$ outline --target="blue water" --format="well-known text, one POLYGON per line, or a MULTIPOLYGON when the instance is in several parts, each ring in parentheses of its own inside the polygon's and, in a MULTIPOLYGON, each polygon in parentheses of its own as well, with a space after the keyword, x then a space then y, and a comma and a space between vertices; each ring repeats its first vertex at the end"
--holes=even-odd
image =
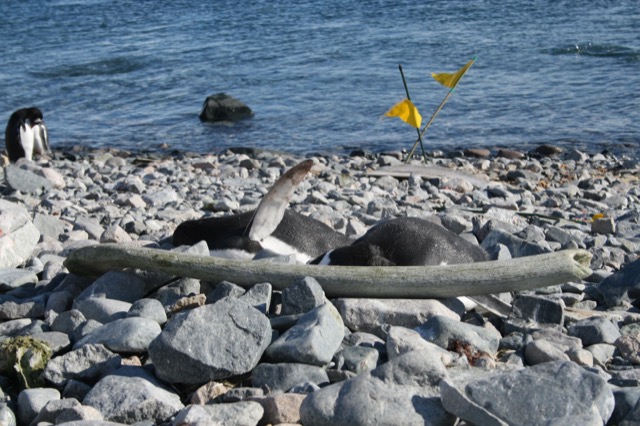
POLYGON ((472 147, 527 149, 542 142, 594 151, 608 150, 637 156, 640 146, 640 3, 636 0, 539 0, 465 0, 433 1, 313 0, 299 3, 280 0, 219 0, 215 1, 1 0, 0 5, 0 117, 8 117, 14 109, 34 105, 43 109, 53 148, 81 145, 130 149, 157 149, 162 143, 176 149, 209 152, 233 146, 269 148, 301 153, 316 152, 346 153, 356 147, 376 151, 409 149, 417 136, 415 130, 397 119, 381 118, 385 111, 405 96, 398 65, 402 64, 413 100, 426 122, 449 91, 430 77, 431 72, 454 72, 476 55, 477 59, 426 134, 426 149, 472 147), (233 124, 203 124, 197 119, 205 97, 223 91, 245 102, 256 113, 253 119, 233 124))

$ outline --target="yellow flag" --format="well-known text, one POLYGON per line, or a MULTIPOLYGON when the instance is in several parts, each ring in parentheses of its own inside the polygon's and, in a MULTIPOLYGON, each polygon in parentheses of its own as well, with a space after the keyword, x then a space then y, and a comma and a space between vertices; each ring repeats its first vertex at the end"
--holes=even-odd
POLYGON ((440 83, 445 86, 452 89, 454 88, 467 70, 468 70, 475 60, 475 58, 468 62, 468 63, 455 73, 439 73, 441 74, 432 73, 433 78, 440 83))
POLYGON ((398 117, 405 122, 410 125, 416 128, 420 128, 421 124, 422 118, 414 104, 410 100, 405 98, 405 99, 393 106, 390 110, 385 113, 385 116, 392 117, 398 117))

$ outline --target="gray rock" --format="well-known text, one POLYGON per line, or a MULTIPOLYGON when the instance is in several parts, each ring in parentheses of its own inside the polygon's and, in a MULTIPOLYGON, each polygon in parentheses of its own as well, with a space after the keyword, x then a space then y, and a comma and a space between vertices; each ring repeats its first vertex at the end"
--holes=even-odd
POLYGON ((606 318, 600 317, 592 317, 577 321, 568 328, 568 334, 581 339, 583 346, 589 346, 595 344, 604 343, 613 344, 620 336, 619 328, 606 318))
POLYGON ((85 396, 92 388, 92 386, 83 382, 76 380, 72 379, 67 382, 64 388, 62 396, 65 398, 74 398, 80 401, 83 401, 85 396))
POLYGON ((70 339, 68 335, 64 333, 55 331, 48 331, 46 332, 40 332, 31 334, 31 337, 40 340, 44 342, 50 347, 52 351, 54 356, 60 352, 69 350, 71 347, 71 343, 70 339))
POLYGON ((5 167, 4 172, 6 183, 11 189, 27 194, 40 194, 51 189, 53 185, 49 180, 44 177, 38 175, 30 170, 26 170, 14 164, 10 164, 5 167))
POLYGON ((569 361, 553 361, 513 372, 493 375, 457 384, 445 381, 441 382, 442 403, 449 412, 472 424, 515 425, 582 424, 603 424, 609 419, 614 407, 614 397, 605 380, 569 361))
POLYGON ((81 312, 87 320, 94 320, 104 324, 115 320, 124 318, 131 307, 131 303, 112 299, 92 297, 87 299, 76 301, 74 304, 74 308, 81 312))
POLYGON ((35 426, 41 423, 56 423, 56 420, 59 414, 61 414, 64 410, 74 408, 80 407, 81 405, 79 401, 73 398, 69 398, 67 399, 62 399, 49 401, 39 412, 35 419, 31 423, 31 425, 35 426))
POLYGON ((72 227, 68 223, 62 220, 57 217, 40 213, 36 213, 33 222, 36 227, 42 235, 52 238, 54 240, 59 241, 65 233, 66 229, 72 227))
POLYGON ((149 355, 153 363, 158 377, 170 383, 202 384, 212 380, 222 379, 251 371, 257 364, 271 339, 271 327, 268 319, 249 304, 232 298, 227 298, 216 303, 196 308, 169 321, 162 332, 149 346, 149 355))
POLYGON ((37 296, 27 299, 13 299, 4 300, 0 297, 0 320, 9 320, 25 318, 42 318, 44 315, 46 304, 46 297, 42 295, 41 296, 37 296))
POLYGON ((49 401, 56 400, 60 400, 60 393, 58 390, 51 388, 36 388, 34 389, 24 389, 19 393, 17 402, 18 406, 17 415, 19 423, 23 425, 28 425, 34 420, 40 411, 49 401))
POLYGON ((266 314, 269 310, 271 302, 272 286, 268 283, 259 283, 254 285, 246 292, 237 298, 251 305, 258 310, 264 314, 266 314))
POLYGON ((21 265, 29 258, 36 246, 40 237, 40 233, 32 222, 29 214, 25 207, 0 198, 0 223, 2 223, 2 234, 0 234, 0 268, 15 268, 21 265))
POLYGON ((420 350, 428 354, 432 359, 440 361, 443 365, 447 365, 453 361, 454 357, 453 353, 446 350, 435 344, 424 339, 417 331, 403 327, 393 326, 388 329, 386 345, 388 358, 391 360, 405 353, 415 350, 420 350))
POLYGON ((605 278, 598 284, 596 288, 603 296, 607 306, 612 307, 620 304, 625 301, 630 301, 628 291, 638 291, 640 288, 640 259, 632 262, 626 265, 618 272, 605 278))
POLYGON ((615 407, 612 415, 607 424, 612 425, 619 425, 638 403, 640 400, 640 388, 633 388, 625 387, 623 388, 613 387, 613 392, 615 400, 615 407))
POLYGON ((216 286, 212 292, 207 295, 207 303, 214 303, 226 297, 238 298, 247 291, 245 289, 235 284, 225 281, 223 281, 216 286))
POLYGON ((150 206, 157 207, 161 207, 171 203, 177 203, 180 199, 177 193, 174 189, 170 188, 165 188, 154 192, 148 192, 144 194, 142 198, 150 206))
POLYGON ((32 271, 25 269, 20 269, 6 268, 4 269, 0 269, 0 292, 6 292, 27 285, 37 283, 38 279, 37 275, 32 271))
POLYGON ((528 365, 535 365, 552 361, 569 361, 570 359, 568 355, 564 353, 564 351, 548 341, 543 339, 535 340, 528 343, 525 348, 525 360, 528 365))
POLYGON ((304 426, 325 425, 419 424, 440 425, 452 425, 455 419, 445 411, 441 404, 439 396, 439 382, 448 376, 446 370, 441 364, 433 364, 422 351, 416 350, 398 357, 369 372, 359 375, 354 378, 325 387, 308 395, 302 404, 300 410, 301 419, 304 426))
POLYGON ((103 226, 95 219, 90 218, 82 216, 78 216, 75 221, 73 229, 85 231, 92 240, 99 240, 100 236, 103 234, 104 230, 103 226))
POLYGON ((454 320, 450 318, 442 316, 435 316, 422 325, 415 329, 426 340, 436 344, 442 348, 447 349, 454 346, 458 343, 472 346, 476 350, 494 356, 497 352, 500 340, 500 335, 494 331, 484 328, 454 320))
POLYGON ((177 412, 184 408, 179 396, 173 391, 160 382, 143 368, 126 366, 101 379, 84 398, 83 404, 94 407, 103 415, 105 420, 127 424, 144 421, 152 421, 157 424, 166 421, 177 412))
POLYGON ((149 345, 162 331, 159 324, 154 320, 148 318, 138 317, 130 317, 113 321, 94 330, 79 340, 74 345, 74 349, 78 349, 85 345, 91 344, 96 345, 101 344, 113 352, 134 353, 143 353, 147 352, 149 345))
POLYGON ((328 302, 303 315, 294 326, 288 330, 267 348, 266 355, 275 362, 284 362, 303 363, 322 366, 328 364, 341 343, 344 336, 344 325, 340 316, 334 305, 328 302))
POLYGON ((24 331, 31 327, 35 321, 33 319, 25 318, 20 319, 11 320, 3 322, 0 322, 0 336, 11 337, 22 335, 24 331))
POLYGON ((333 357, 338 359, 338 365, 341 365, 341 369, 347 370, 357 374, 374 369, 378 365, 379 353, 376 349, 370 347, 358 346, 346 346, 333 357))
POLYGON ((16 417, 13 411, 5 404, 0 404, 0 424, 4 426, 16 426, 17 422, 16 417))
POLYGON ((171 425, 178 426, 187 424, 198 425, 250 426, 256 426, 264 416, 264 410, 258 402, 250 401, 243 401, 234 403, 199 405, 192 405, 180 411, 171 425))
POLYGON ((315 278, 311 277, 304 277, 282 291, 282 315, 303 314, 323 304, 326 301, 323 289, 315 278))
POLYGON ((141 317, 151 319, 157 322, 161 325, 166 324, 167 318, 163 305, 158 300, 145 298, 134 301, 126 316, 129 317, 141 317))
POLYGON ((200 281, 192 278, 179 278, 178 280, 158 289, 151 297, 159 301, 162 305, 166 307, 170 306, 182 298, 192 295, 199 294, 201 286, 200 281))
POLYGON ((591 232, 597 234, 616 234, 616 225, 614 219, 611 217, 607 217, 603 218, 596 219, 591 222, 591 232))
POLYGON ((271 364, 265 363, 260 363, 252 371, 251 380, 252 386, 261 388, 266 386, 271 392, 286 392, 295 386, 304 383, 313 383, 319 386, 323 386, 329 384, 329 379, 326 372, 323 368, 306 364, 292 363, 271 364))
POLYGON ((53 358, 49 361, 43 373, 44 378, 55 385, 60 387, 64 386, 71 380, 79 380, 92 381, 120 367, 121 360, 120 356, 108 350, 104 345, 99 345, 87 344, 78 349, 53 358))
POLYGON ((631 363, 635 365, 640 365, 640 334, 635 333, 633 334, 627 334, 620 337, 616 340, 615 345, 618 349, 619 352, 622 357, 631 363))
POLYGON ((101 413, 93 407, 85 406, 79 405, 81 406, 72 407, 64 409, 56 416, 55 420, 55 424, 65 424, 70 422, 93 421, 102 421, 103 417, 101 413))
POLYGON ((133 274, 117 271, 112 271, 103 275, 96 280, 77 297, 75 304, 92 297, 97 298, 104 298, 132 303, 144 296, 145 284, 141 278, 133 274))
POLYGON ((70 337, 73 342, 77 342, 78 341, 103 325, 103 324, 97 321, 90 319, 79 325, 72 333, 70 337))
POLYGON ((224 93, 219 93, 207 97, 203 104, 203 108, 199 116, 200 120, 205 122, 236 121, 253 117, 253 113, 250 108, 238 100, 224 93))
POLYGON ((432 317, 438 315, 443 315, 458 320, 464 312, 464 305, 458 299, 445 299, 441 300, 429 299, 420 300, 414 299, 364 299, 351 298, 347 299, 336 299, 334 303, 347 327, 353 331, 364 331, 385 339, 386 335, 382 325, 401 326, 408 328, 413 328, 422 324, 432 317))
POLYGON ((552 343, 561 350, 565 352, 571 349, 582 349, 582 342, 579 338, 567 335, 561 331, 550 329, 542 329, 532 332, 530 335, 533 340, 545 340, 552 343))
POLYGON ((564 311, 563 304, 559 301, 539 296, 518 294, 512 301, 512 309, 509 316, 510 319, 518 319, 543 324, 563 325, 564 321, 564 311))
POLYGON ((481 247, 485 248, 489 248, 498 244, 502 244, 508 248, 513 258, 522 257, 545 253, 550 251, 550 249, 538 244, 528 242, 511 234, 501 230, 491 230, 491 232, 482 240, 481 247))

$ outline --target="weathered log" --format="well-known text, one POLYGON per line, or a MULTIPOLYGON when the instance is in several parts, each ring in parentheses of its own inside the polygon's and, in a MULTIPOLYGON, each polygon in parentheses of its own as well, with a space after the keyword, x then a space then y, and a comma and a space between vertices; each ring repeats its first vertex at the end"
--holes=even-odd
POLYGON ((588 266, 592 255, 584 250, 567 250, 515 259, 442 266, 377 267, 366 266, 362 267, 281 264, 256 261, 248 262, 185 254, 169 251, 112 244, 103 244, 80 248, 70 253, 64 263, 69 271, 81 275, 98 275, 108 271, 135 268, 157 271, 214 282, 227 280, 244 287, 249 287, 259 282, 270 282, 274 289, 282 290, 298 279, 307 276, 314 276, 323 288, 327 297, 418 298, 433 298, 467 296, 533 289, 584 278, 592 273, 588 266))

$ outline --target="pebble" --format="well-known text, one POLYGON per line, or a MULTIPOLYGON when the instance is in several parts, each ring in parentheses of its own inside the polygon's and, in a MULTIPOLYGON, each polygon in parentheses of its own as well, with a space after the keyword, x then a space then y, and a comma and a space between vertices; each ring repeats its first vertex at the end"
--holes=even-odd
MULTIPOLYGON (((280 174, 301 159, 284 153, 227 151, 216 155, 135 153, 81 149, 40 162, 5 166, 0 205, 0 344, 9 337, 30 335, 48 343, 53 352, 43 371, 44 388, 20 390, 11 372, 0 365, 0 422, 94 424, 322 424, 551 424, 632 424, 640 419, 639 305, 640 301, 640 194, 637 161, 546 146, 527 153, 501 148, 493 158, 490 150, 476 149, 432 154, 427 164, 448 170, 439 178, 370 176, 370 171, 402 164, 401 155, 317 158, 324 171, 302 183, 289 206, 355 238, 382 218, 407 215, 428 218, 484 246, 494 258, 506 259, 568 248, 584 248, 591 251, 593 275, 584 281, 510 295, 511 314, 504 318, 477 308, 468 312, 460 300, 327 299, 314 277, 301 278, 279 293, 264 281, 246 290, 230 282, 215 283, 132 270, 89 278, 67 273, 62 262, 75 247, 102 243, 131 244, 171 250, 171 233, 183 220, 252 210, 280 174)), ((206 256, 209 247, 200 244, 179 249, 206 256)))

